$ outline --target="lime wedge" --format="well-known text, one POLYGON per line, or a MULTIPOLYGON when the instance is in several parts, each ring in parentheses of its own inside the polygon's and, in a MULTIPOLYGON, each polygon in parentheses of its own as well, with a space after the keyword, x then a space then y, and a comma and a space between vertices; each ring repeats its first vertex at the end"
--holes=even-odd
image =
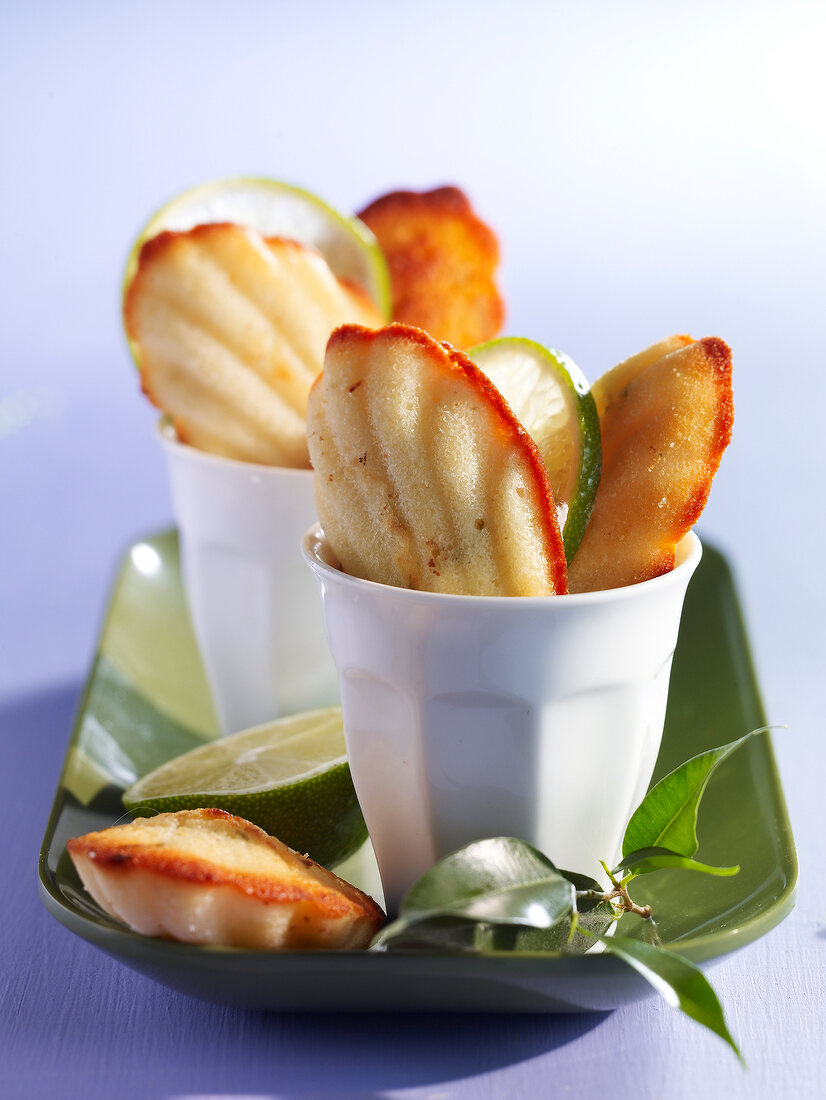
POLYGON ((467 353, 496 386, 539 449, 551 482, 568 564, 572 561, 587 525, 599 481, 601 466, 600 427, 595 405, 585 378, 574 362, 564 354, 524 338, 506 337, 480 345, 467 353))
POLYGON ((298 714, 203 745, 168 762, 137 781, 123 795, 124 806, 135 816, 151 816, 156 813, 215 806, 247 819, 292 848, 311 857, 324 866, 336 864, 357 851, 368 834, 354 790, 347 761, 340 707, 334 707, 298 714))
POLYGON ((341 213, 313 194, 279 181, 260 178, 240 178, 208 183, 187 191, 174 198, 156 212, 141 232, 130 253, 125 274, 124 292, 136 271, 139 249, 145 241, 165 230, 184 231, 202 223, 229 222, 252 227, 266 237, 277 236, 286 237, 315 248, 321 253, 336 277, 356 283, 366 291, 384 316, 389 319, 391 304, 389 275, 382 250, 372 233, 358 218, 341 213))

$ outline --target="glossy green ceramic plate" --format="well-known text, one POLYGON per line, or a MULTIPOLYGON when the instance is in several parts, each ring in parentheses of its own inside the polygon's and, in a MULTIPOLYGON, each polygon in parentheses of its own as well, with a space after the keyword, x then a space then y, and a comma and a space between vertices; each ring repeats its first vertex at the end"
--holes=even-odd
MULTIPOLYGON (((67 838, 114 824, 124 816, 119 796, 127 784, 164 761, 216 734, 216 724, 182 593, 175 533, 168 533, 137 543, 127 553, 113 594, 98 653, 78 715, 43 844, 39 867, 41 895, 47 908, 70 929, 128 965, 179 991, 207 999, 259 1009, 544 1012, 608 1009, 648 996, 650 989, 639 976, 611 956, 471 956, 345 952, 272 953, 192 946, 138 936, 104 914, 83 890, 64 848, 67 838)), ((655 906, 663 941, 694 960, 711 960, 750 942, 779 923, 793 907, 797 869, 794 845, 769 739, 755 738, 722 765, 709 786, 700 814, 700 859, 716 865, 741 864, 739 876, 724 878, 664 871, 650 877, 646 899, 655 906)), ((665 733, 655 779, 695 753, 732 740, 765 722, 731 574, 723 556, 708 547, 689 589, 673 669, 665 733)), ((377 871, 368 846, 336 871, 369 892, 379 893, 377 871)), ((622 931, 634 935, 639 921, 622 931)))

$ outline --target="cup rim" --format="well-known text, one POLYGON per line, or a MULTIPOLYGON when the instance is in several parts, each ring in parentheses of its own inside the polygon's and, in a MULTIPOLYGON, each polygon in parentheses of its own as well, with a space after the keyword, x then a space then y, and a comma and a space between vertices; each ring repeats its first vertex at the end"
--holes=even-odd
POLYGON ((324 560, 321 551, 327 544, 321 523, 316 523, 302 536, 301 551, 306 562, 316 575, 334 584, 357 590, 381 591, 408 600, 432 603, 461 603, 469 606, 477 602, 482 607, 504 606, 534 609, 552 604, 569 607, 584 604, 615 602, 632 599, 642 594, 672 584, 687 583, 700 561, 703 550, 701 541, 692 528, 677 544, 674 567, 666 573, 631 585, 582 593, 567 593, 556 596, 487 596, 433 592, 404 588, 372 581, 350 575, 324 560))
POLYGON ((313 471, 311 467, 293 467, 262 464, 215 454, 201 450, 180 440, 170 417, 165 414, 156 422, 156 433, 163 447, 168 453, 182 458, 189 462, 207 467, 219 467, 232 469, 239 473, 249 474, 253 473, 261 477, 312 477, 313 471))

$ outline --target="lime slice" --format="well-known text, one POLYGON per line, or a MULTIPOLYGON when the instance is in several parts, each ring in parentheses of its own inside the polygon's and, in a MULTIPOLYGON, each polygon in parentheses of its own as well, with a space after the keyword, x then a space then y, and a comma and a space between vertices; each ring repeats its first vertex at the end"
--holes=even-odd
POLYGON ((136 782, 123 795, 124 806, 135 816, 150 816, 156 813, 215 806, 247 819, 292 848, 311 857, 325 867, 341 862, 359 848, 368 836, 347 763, 340 707, 334 707, 298 714, 203 745, 164 764, 136 782))
POLYGON ((564 354, 524 338, 505 337, 478 346, 467 353, 495 385, 538 447, 550 478, 568 564, 572 561, 588 523, 601 471, 601 446, 599 421, 586 379, 573 361, 564 354))
POLYGON ((355 283, 366 291, 384 316, 389 319, 391 304, 389 275, 382 250, 372 233, 358 218, 341 213, 311 193, 278 181, 258 178, 240 178, 208 183, 182 193, 157 211, 140 234, 129 256, 124 283, 125 291, 136 271, 140 248, 145 241, 165 230, 184 231, 200 224, 219 222, 231 222, 252 227, 265 236, 283 236, 313 247, 321 253, 336 276, 355 283))

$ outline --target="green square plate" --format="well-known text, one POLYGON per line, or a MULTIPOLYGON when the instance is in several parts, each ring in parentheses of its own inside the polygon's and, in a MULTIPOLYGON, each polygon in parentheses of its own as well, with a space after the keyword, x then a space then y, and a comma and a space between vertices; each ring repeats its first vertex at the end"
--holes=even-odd
MULTIPOLYGON (((615 957, 595 954, 575 957, 328 952, 273 953, 187 945, 136 935, 103 913, 84 892, 64 848, 67 838, 111 825, 124 817, 119 793, 131 782, 162 762, 216 735, 216 723, 182 592, 176 534, 171 532, 136 543, 127 553, 113 593, 98 652, 79 711, 42 848, 39 870, 41 896, 48 910, 74 932, 135 969, 189 995, 250 1008, 288 1010, 550 1012, 611 1009, 649 995, 648 985, 615 957)), ((794 844, 769 738, 755 738, 721 765, 707 792, 700 815, 700 859, 713 864, 741 864, 741 874, 728 879, 665 870, 650 878, 645 899, 654 905, 663 941, 695 961, 714 959, 752 941, 779 923, 793 908, 797 870, 794 844)), ((721 553, 708 547, 689 589, 673 669, 665 733, 655 779, 698 752, 766 724, 730 571, 721 553)), ((368 846, 336 871, 368 891, 378 892, 375 864, 368 846)), ((622 931, 633 935, 639 921, 622 931)))

